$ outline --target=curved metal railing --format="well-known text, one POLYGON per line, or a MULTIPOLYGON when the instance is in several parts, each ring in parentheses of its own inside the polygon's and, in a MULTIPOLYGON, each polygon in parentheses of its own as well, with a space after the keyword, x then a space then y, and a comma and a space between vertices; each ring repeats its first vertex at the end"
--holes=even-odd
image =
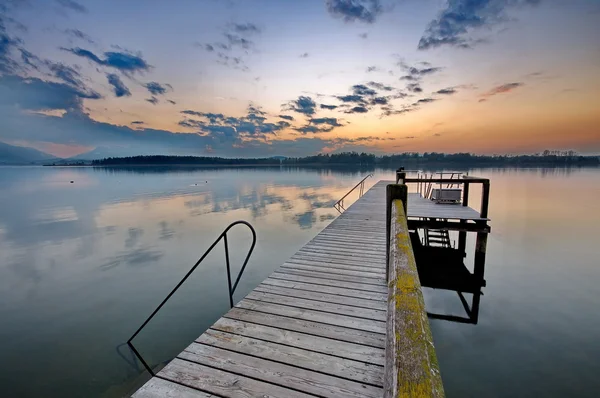
POLYGON ((353 192, 356 188, 360 186, 359 193, 359 199, 364 193, 364 183, 366 179, 373 176, 373 174, 369 174, 365 177, 357 184, 347 193, 339 200, 332 206, 339 212, 342 213, 342 210, 346 211, 346 209, 343 204, 344 203, 344 199, 353 192))
POLYGON ((240 220, 232 223, 225 229, 190 270, 144 322, 128 340, 127 344, 153 377, 155 374, 133 345, 132 341, 158 312, 171 297, 188 278, 219 242, 223 239, 224 243, 227 271, 228 288, 229 292, 230 307, 234 307, 233 300, 233 296, 250 257, 254 249, 256 242, 256 233, 253 227, 246 221, 240 220), (252 233, 252 243, 246 257, 235 281, 232 286, 229 253, 227 233, 230 229, 239 224, 246 225, 252 233))

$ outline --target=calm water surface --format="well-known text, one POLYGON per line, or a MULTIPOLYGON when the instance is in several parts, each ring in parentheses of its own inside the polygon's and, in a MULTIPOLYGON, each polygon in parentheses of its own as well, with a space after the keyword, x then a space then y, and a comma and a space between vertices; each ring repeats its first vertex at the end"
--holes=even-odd
MULTIPOLYGON (((336 217, 331 205, 367 172, 281 169, 131 170, 76 168, 0 167, 0 395, 10 397, 59 396, 121 397, 145 379, 141 367, 132 363, 124 342, 228 224, 239 219, 250 221, 257 230, 258 243, 235 297, 241 298, 336 217)), ((470 170, 470 174, 492 178, 490 210, 492 233, 488 242, 486 279, 478 326, 438 320, 430 321, 448 397, 595 396, 600 388, 600 251, 600 169, 536 170, 470 170)), ((136 340, 136 345, 151 364, 168 361, 229 308, 222 249, 214 251, 136 340)), ((463 315, 460 302, 454 293, 426 289, 426 304, 431 312, 463 315)), ((231 233, 232 262, 237 269, 249 244, 249 234, 242 228, 231 233)), ((394 177, 392 171, 378 170, 369 184, 394 177)), ((471 192, 472 203, 477 203, 477 193, 471 192)))

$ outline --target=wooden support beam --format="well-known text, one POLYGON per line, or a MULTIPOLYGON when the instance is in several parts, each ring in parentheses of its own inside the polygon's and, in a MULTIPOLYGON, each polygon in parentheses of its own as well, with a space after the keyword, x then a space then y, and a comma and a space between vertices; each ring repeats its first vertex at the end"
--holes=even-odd
POLYGON ((471 232, 491 233, 491 227, 485 223, 469 223, 445 221, 425 220, 419 220, 409 219, 408 224, 409 228, 412 230, 423 228, 443 230, 447 230, 471 232))
POLYGON ((391 206, 389 262, 388 300, 384 379, 384 398, 413 397, 444 397, 444 391, 422 293, 415 260, 410 239, 405 210, 401 200, 394 200, 391 206))

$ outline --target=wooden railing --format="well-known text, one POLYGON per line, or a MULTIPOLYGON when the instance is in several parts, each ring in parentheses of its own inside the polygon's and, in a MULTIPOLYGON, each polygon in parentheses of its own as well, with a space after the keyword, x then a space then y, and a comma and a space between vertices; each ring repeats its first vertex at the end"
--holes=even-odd
POLYGON ((407 223, 406 210, 408 189, 406 185, 387 185, 386 198, 387 228, 387 267, 388 297, 384 379, 384 398, 411 397, 444 397, 444 391, 436 354, 425 307, 407 223))

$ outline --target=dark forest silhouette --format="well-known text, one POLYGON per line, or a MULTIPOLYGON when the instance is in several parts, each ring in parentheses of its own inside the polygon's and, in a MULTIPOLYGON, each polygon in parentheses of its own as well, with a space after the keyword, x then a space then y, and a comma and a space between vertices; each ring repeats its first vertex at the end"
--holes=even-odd
POLYGON ((274 157, 268 158, 234 158, 183 156, 168 156, 162 155, 150 156, 114 157, 91 161, 92 166, 101 166, 172 165, 195 165, 218 166, 253 165, 257 166, 296 165, 344 165, 394 167, 400 164, 405 165, 416 164, 420 165, 429 164, 475 165, 488 166, 544 166, 548 165, 555 166, 567 165, 572 166, 591 166, 600 165, 600 158, 596 156, 581 156, 572 151, 547 151, 539 154, 529 155, 476 155, 468 153, 460 153, 450 154, 431 152, 420 153, 412 152, 390 155, 377 156, 373 154, 352 152, 347 152, 332 154, 324 154, 295 158, 274 157))

